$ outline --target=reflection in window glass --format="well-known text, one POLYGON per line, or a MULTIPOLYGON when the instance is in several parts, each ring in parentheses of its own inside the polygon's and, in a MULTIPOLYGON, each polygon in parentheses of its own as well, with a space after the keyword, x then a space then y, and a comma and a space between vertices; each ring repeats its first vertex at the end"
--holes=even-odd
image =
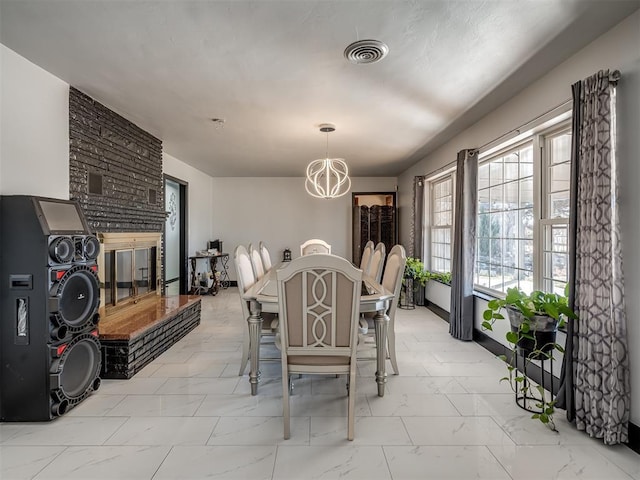
POLYGON ((526 292, 536 289, 562 294, 568 278, 568 220, 570 208, 570 179, 571 133, 569 124, 534 135, 526 142, 501 151, 483 161, 478 168, 478 197, 476 263, 474 278, 476 286, 503 293, 510 287, 517 287, 526 292))
POLYGON ((532 142, 527 142, 491 158, 482 164, 478 169, 488 173, 488 177, 478 189, 477 258, 475 277, 477 285, 494 290, 505 292, 507 288, 518 286, 528 291, 532 289, 533 283, 527 284, 533 270, 533 262, 526 262, 527 257, 522 241, 533 235, 533 193, 532 142))

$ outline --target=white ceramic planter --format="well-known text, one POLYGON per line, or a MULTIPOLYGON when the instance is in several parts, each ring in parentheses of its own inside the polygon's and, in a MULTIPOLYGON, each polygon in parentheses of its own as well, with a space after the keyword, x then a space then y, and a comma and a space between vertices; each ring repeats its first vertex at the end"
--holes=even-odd
POLYGON ((427 282, 425 289, 425 299, 446 311, 450 312, 450 294, 451 287, 435 280, 431 280, 427 282))

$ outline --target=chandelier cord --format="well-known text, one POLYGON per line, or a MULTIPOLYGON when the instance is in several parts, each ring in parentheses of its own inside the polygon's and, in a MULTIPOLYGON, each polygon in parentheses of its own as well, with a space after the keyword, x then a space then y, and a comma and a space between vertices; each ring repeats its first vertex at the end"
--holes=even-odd
POLYGON ((329 131, 327 131, 326 134, 326 154, 325 158, 329 158, 328 155, 329 136, 329 131))

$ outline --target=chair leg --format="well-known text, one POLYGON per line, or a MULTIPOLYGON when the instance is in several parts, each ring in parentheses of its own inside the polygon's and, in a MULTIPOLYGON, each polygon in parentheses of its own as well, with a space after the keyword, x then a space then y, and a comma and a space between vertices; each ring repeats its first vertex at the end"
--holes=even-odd
POLYGON ((248 329, 247 327, 243 338, 242 353, 242 357, 240 369, 238 375, 240 376, 244 375, 249 358, 250 345, 250 341, 248 329))
POLYGON ((284 439, 290 439, 290 414, 289 391, 289 385, 290 381, 288 372, 284 371, 282 372, 283 394, 283 412, 284 434, 284 439))
POLYGON ((389 324, 387 335, 387 349, 389 358, 395 375, 398 375, 399 373, 398 365, 396 355, 396 345, 395 338, 394 321, 392 320, 389 324))
POLYGON ((352 441, 354 438, 355 408, 355 396, 356 398, 355 389, 355 365, 351 370, 349 377, 348 407, 348 440, 352 441))

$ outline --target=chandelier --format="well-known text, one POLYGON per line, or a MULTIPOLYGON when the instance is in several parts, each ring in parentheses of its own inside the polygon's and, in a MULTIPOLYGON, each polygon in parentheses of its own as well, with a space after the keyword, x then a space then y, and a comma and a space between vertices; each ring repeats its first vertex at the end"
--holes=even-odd
POLYGON ((314 197, 327 199, 340 197, 346 194, 350 189, 351 185, 351 181, 348 175, 348 168, 344 159, 335 158, 333 159, 328 158, 328 133, 335 131, 335 126, 331 124, 320 124, 320 132, 327 133, 327 139, 326 158, 312 161, 307 165, 305 186, 307 193, 314 197))

